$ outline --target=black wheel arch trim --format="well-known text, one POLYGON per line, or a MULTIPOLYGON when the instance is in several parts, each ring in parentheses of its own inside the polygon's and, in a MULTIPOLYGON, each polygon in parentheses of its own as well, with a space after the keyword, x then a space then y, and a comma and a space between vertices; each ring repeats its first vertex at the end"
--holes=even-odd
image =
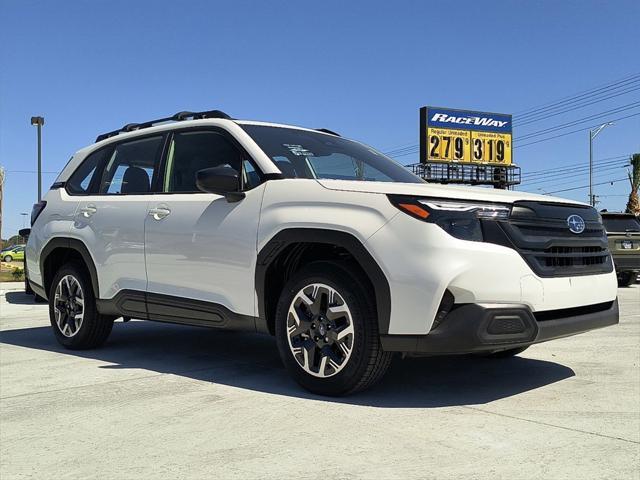
POLYGON ((271 238, 258 253, 255 277, 255 285, 258 301, 258 317, 260 324, 256 325, 258 331, 269 332, 267 321, 266 302, 265 294, 266 288, 266 277, 268 269, 271 264, 286 247, 297 243, 324 244, 342 247, 350 253, 364 271, 373 285, 378 319, 379 333, 384 334, 388 333, 391 313, 391 297, 389 283, 383 271, 359 239, 349 233, 341 231, 316 228, 289 228, 280 231, 271 238))
POLYGON ((48 287, 45 283, 45 263, 53 251, 58 248, 63 248, 73 250, 79 253, 87 267, 88 272, 90 277, 95 298, 99 299, 99 286, 97 272, 93 259, 87 247, 81 240, 65 237, 54 237, 48 241, 41 251, 40 258, 40 270, 43 280, 43 291, 48 287))

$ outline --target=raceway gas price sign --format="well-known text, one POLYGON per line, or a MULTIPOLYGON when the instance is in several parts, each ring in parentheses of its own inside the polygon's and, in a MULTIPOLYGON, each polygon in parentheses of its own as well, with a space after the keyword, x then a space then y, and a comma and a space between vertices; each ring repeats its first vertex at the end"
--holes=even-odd
POLYGON ((434 107, 421 107, 420 112, 420 159, 421 163, 437 161, 442 162, 479 163, 497 165, 512 165, 512 116, 505 114, 459 110, 434 107))

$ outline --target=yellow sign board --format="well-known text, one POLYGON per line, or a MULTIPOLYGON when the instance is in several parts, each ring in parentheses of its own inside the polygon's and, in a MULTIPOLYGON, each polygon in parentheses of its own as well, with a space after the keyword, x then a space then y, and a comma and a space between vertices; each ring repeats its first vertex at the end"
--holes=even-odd
POLYGON ((511 115, 456 110, 428 107, 422 107, 421 112, 421 162, 471 163, 508 166, 512 164, 512 144, 511 115))

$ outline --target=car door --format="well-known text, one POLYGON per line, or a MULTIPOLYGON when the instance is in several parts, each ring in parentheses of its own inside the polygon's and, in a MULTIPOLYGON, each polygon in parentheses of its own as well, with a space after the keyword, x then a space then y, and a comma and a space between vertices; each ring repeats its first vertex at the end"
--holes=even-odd
POLYGON ((254 279, 257 230, 264 185, 259 184, 258 174, 248 156, 230 134, 220 128, 178 130, 171 135, 162 174, 162 194, 153 195, 145 222, 145 255, 148 280, 147 299, 150 318, 223 326, 233 322, 235 328, 252 328, 255 308, 254 279), (199 191, 196 185, 196 171, 219 166, 229 166, 241 174, 241 188, 246 195, 240 201, 229 201, 221 195, 199 191))
MULTIPOLYGON (((78 205, 71 234, 84 242, 92 256, 97 270, 100 298, 109 299, 124 290, 136 292, 143 298, 147 283, 144 254, 144 227, 150 193, 157 174, 165 137, 162 133, 150 136, 140 137, 118 143, 104 151, 96 166, 96 178, 88 194, 82 196, 78 205)), ((140 316, 144 316, 144 302, 139 303, 140 316)))

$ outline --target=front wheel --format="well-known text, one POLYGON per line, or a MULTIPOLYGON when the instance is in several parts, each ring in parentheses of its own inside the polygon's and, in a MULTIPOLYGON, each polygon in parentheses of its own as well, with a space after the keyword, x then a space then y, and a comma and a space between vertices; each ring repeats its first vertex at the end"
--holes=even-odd
POLYGON ((294 275, 285 285, 276 309, 276 338, 280 355, 285 367, 298 383, 311 392, 323 395, 337 396, 349 394, 368 388, 382 378, 391 362, 392 354, 383 351, 380 343, 376 311, 366 281, 355 271, 336 263, 320 262, 310 264, 294 275))
POLYGON ((111 331, 113 324, 113 318, 98 314, 94 293, 88 275, 82 265, 75 263, 70 263, 65 265, 57 272, 52 281, 49 293, 49 307, 50 319, 57 341, 66 348, 73 349, 85 349, 98 347, 105 342, 111 331))
POLYGON ((3 261, 7 263, 12 262, 13 259, 11 255, 6 255, 3 259, 3 261))
MULTIPOLYGON (((24 279, 25 287, 25 293, 29 295, 33 295, 35 294, 30 284, 27 276, 25 274, 25 281, 24 279)), ((26 273, 26 270, 25 271, 26 273)))

